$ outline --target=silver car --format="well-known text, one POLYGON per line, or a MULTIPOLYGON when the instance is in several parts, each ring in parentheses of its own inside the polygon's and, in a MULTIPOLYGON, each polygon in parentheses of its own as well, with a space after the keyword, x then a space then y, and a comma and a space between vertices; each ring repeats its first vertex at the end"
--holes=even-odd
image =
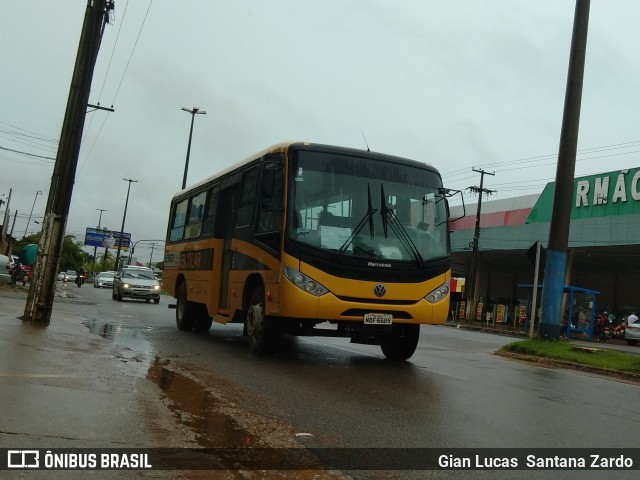
POLYGON ((113 287, 113 283, 116 272, 110 271, 101 272, 96 274, 94 278, 94 288, 113 287))
POLYGON ((64 274, 63 280, 66 282, 75 282, 75 281, 77 277, 77 272, 74 270, 67 270, 64 274))
POLYGON ((625 329, 624 336, 630 346, 634 346, 640 339, 640 318, 632 323, 627 325, 625 329))
POLYGON ((0 285, 6 284, 10 282, 11 278, 10 267, 11 269, 11 262, 9 257, 0 254, 0 285))
POLYGON ((112 298, 121 302, 124 297, 145 299, 149 303, 152 299, 156 305, 160 300, 160 286, 152 270, 146 267, 140 267, 128 266, 119 270, 115 276, 113 282, 112 298))

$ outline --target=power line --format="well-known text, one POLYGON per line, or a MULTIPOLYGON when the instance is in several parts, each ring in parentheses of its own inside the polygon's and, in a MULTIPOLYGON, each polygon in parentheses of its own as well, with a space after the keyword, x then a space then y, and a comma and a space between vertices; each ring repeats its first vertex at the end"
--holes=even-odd
POLYGON ((150 2, 144 17, 142 24, 140 28, 130 55, 126 65, 121 79, 111 104, 114 105, 115 103, 127 71, 132 58, 140 37, 148 15, 152 4, 154 0, 150 0, 150 2))
POLYGON ((104 89, 114 55, 118 42, 127 11, 129 2, 127 1, 119 27, 115 42, 113 47, 108 65, 98 99, 98 103, 101 100, 104 89))
POLYGON ((32 157, 55 161, 55 157, 51 157, 33 154, 31 153, 22 151, 0 146, 0 150, 3 150, 18 154, 27 156, 32 157))

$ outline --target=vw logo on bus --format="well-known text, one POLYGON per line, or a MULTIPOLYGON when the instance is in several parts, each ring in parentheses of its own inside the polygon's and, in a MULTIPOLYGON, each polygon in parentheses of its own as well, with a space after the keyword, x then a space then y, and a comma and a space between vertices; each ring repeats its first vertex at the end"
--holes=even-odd
POLYGON ((382 284, 376 284, 373 290, 375 295, 378 297, 383 297, 386 293, 386 287, 382 284))

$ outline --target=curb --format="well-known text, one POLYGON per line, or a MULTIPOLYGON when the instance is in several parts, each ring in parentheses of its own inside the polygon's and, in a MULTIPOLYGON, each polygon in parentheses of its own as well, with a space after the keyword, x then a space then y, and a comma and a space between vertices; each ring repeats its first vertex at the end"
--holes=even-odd
POLYGON ((490 333, 504 336, 508 336, 518 338, 528 338, 528 333, 514 330, 490 327, 479 325, 470 325, 462 323, 449 323, 449 322, 444 325, 453 328, 483 332, 484 333, 490 333))
POLYGON ((561 360, 547 358, 510 352, 497 351, 495 355, 522 361, 550 366, 553 366, 582 371, 629 380, 640 383, 640 374, 636 373, 608 369, 597 367, 561 360))

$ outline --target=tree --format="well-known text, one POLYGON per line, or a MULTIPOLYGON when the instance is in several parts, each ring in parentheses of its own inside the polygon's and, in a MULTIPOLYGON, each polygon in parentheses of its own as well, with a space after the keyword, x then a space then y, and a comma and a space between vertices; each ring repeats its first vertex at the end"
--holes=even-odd
POLYGON ((75 241, 74 237, 70 235, 65 235, 63 243, 62 254, 60 258, 60 263, 59 268, 61 271, 72 270, 77 270, 82 266, 84 269, 84 264, 91 260, 91 256, 82 250, 83 243, 79 241, 75 241))
POLYGON ((102 271, 114 270, 115 260, 115 255, 111 254, 109 250, 105 250, 105 252, 101 254, 97 255, 97 270, 102 271))
POLYGON ((22 238, 22 239, 15 242, 12 247, 12 251, 16 254, 22 250, 26 245, 33 244, 38 244, 40 240, 41 236, 41 232, 38 232, 22 238))
MULTIPOLYGON (((75 238, 71 235, 65 235, 62 248, 62 254, 60 258, 59 271, 73 270, 77 270, 91 260, 91 256, 82 250, 83 243, 79 241, 75 241, 75 238)), ((25 237, 15 243, 12 250, 17 255, 26 245, 39 243, 41 236, 41 232, 39 232, 25 237)))

